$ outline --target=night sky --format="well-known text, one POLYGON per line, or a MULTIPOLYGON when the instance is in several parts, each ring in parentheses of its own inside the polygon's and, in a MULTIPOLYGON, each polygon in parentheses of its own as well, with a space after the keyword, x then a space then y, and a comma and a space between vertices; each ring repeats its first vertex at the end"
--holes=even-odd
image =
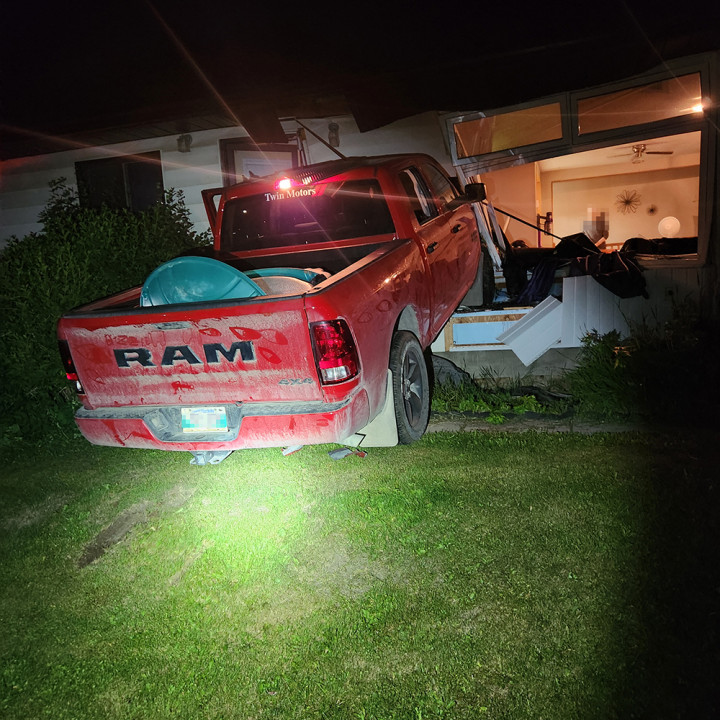
POLYGON ((6 126, 56 134, 181 115, 220 112, 224 102, 272 104, 279 95, 341 92, 369 125, 427 109, 448 110, 491 108, 622 77, 654 67, 665 59, 720 46, 720 3, 692 1, 671 8, 648 2, 548 3, 531 11, 506 3, 490 11, 483 2, 362 2, 258 2, 215 0, 202 2, 127 0, 23 3, 7 1, 2 8, 0 60, 0 121, 6 126))

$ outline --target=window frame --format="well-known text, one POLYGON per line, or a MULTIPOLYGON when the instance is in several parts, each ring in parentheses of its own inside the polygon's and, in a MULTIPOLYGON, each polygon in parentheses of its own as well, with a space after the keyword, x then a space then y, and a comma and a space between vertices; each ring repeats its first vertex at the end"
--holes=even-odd
POLYGON ((412 206, 415 220, 422 226, 438 217, 440 213, 428 184, 421 170, 416 166, 408 166, 401 170, 398 177, 401 186, 412 206), (412 185, 413 195, 410 195, 410 189, 407 184, 403 179, 405 177, 409 178, 412 185), (422 216, 418 213, 422 212, 422 216))
MULTIPOLYGON (((698 249, 696 257, 685 262, 694 266, 707 264, 712 216, 715 199, 712 194, 716 160, 716 142, 712 126, 712 115, 707 111, 697 115, 682 115, 651 122, 580 134, 578 126, 578 104, 581 100, 667 80, 677 76, 698 73, 703 100, 709 99, 712 71, 710 54, 667 63, 661 68, 625 80, 542 98, 515 106, 499 108, 485 113, 448 113, 443 116, 453 164, 457 169, 461 180, 495 170, 614 145, 643 141, 658 137, 695 131, 701 131, 699 178, 698 249), (454 124, 465 120, 501 114, 515 110, 545 105, 560 98, 567 112, 563 113, 563 140, 521 146, 504 151, 459 159, 455 142, 454 124)), ((678 259, 654 260, 652 267, 677 267, 678 259)))
POLYGON ((447 206, 459 197, 459 193, 456 187, 444 173, 437 167, 429 163, 422 164, 421 170, 426 180, 428 188, 435 198, 440 204, 440 210, 444 211, 447 206), (440 188, 440 180, 444 186, 444 188, 440 188))
POLYGON ((642 129, 651 129, 655 136, 673 133, 665 131, 666 127, 670 131, 678 126, 690 131, 701 116, 692 114, 674 116, 655 121, 631 124, 592 132, 581 133, 579 127, 579 105, 583 100, 650 85, 684 75, 699 74, 702 98, 707 98, 709 94, 707 64, 688 66, 689 67, 677 66, 675 70, 658 71, 644 75, 622 83, 615 83, 569 93, 571 118, 571 141, 573 146, 579 146, 602 139, 624 138, 630 134, 643 134, 642 129))
POLYGON ((451 158, 455 167, 472 167, 477 165, 477 158, 482 157, 484 170, 494 167, 505 167, 512 164, 519 157, 530 157, 536 154, 546 157, 551 157, 566 146, 572 130, 570 116, 568 92, 507 107, 499 108, 491 111, 473 112, 459 114, 448 114, 444 116, 446 127, 446 135, 449 141, 451 158), (561 138, 536 143, 532 143, 496 151, 482 155, 459 157, 454 126, 459 123, 502 115, 517 111, 554 104, 559 104, 561 119, 561 138))
POLYGON ((77 161, 74 164, 75 177, 81 206, 91 208, 106 206, 118 209, 126 209, 136 212, 144 211, 163 200, 165 188, 161 151, 149 151, 144 153, 110 156, 77 161), (133 183, 130 168, 138 165, 151 166, 156 169, 154 180, 158 181, 153 194, 155 198, 150 204, 136 202, 138 184, 133 192, 133 183), (95 185, 97 181, 87 177, 85 170, 92 172, 92 167, 99 168, 111 168, 119 171, 123 194, 122 201, 118 203, 119 195, 115 195, 115 190, 110 194, 98 191, 93 187, 93 192, 88 192, 86 188, 90 185, 95 185))
POLYGON ((286 143, 256 143, 249 137, 232 138, 219 140, 219 149, 221 170, 224 187, 228 187, 242 182, 242 176, 238 177, 235 159, 235 151, 256 152, 260 153, 267 152, 286 152, 291 155, 292 167, 298 167, 299 157, 299 149, 294 137, 289 135, 286 143))

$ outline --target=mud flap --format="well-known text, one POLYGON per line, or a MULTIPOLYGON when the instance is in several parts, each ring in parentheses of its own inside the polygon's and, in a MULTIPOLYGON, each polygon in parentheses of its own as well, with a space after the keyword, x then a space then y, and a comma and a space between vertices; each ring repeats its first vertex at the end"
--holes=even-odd
POLYGON ((353 447, 391 447, 398 444, 397 424, 395 419, 392 371, 388 369, 387 374, 385 400, 382 408, 372 421, 352 435, 342 440, 341 444, 353 447))

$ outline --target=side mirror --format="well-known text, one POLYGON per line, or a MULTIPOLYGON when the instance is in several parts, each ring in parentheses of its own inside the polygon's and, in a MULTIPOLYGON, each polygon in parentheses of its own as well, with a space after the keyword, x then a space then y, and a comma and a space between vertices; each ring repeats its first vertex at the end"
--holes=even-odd
POLYGON ((484 183, 478 183, 474 182, 466 185, 464 191, 465 199, 469 202, 480 202, 485 200, 487 196, 486 193, 486 189, 484 183))

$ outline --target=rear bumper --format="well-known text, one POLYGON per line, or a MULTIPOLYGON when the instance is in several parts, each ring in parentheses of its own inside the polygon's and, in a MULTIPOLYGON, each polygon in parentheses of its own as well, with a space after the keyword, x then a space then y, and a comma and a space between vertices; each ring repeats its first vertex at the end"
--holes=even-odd
POLYGON ((228 432, 200 435, 196 433, 183 434, 181 423, 181 406, 157 406, 81 409, 76 414, 76 422, 83 436, 92 444, 119 447, 188 451, 215 451, 341 442, 369 422, 369 404, 366 392, 362 389, 346 400, 333 403, 313 402, 291 403, 249 403, 225 405, 228 422, 228 432))

